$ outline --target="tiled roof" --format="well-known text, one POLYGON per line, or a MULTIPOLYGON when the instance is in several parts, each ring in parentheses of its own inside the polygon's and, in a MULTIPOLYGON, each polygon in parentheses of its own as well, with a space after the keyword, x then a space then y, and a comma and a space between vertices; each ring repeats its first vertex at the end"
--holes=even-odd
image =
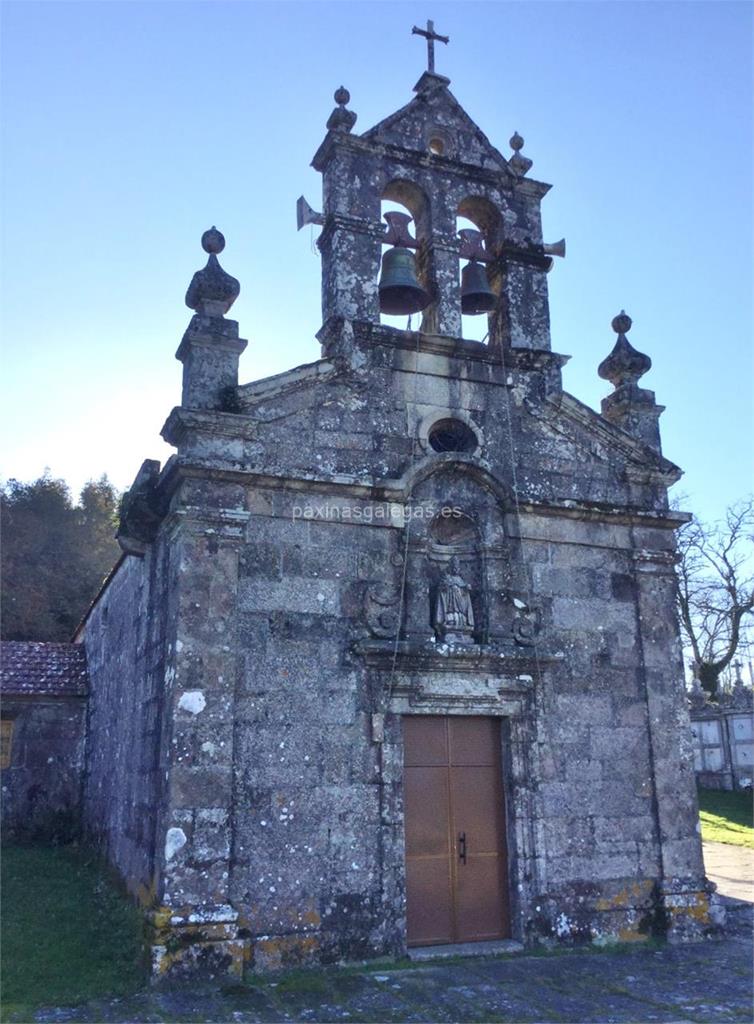
POLYGON ((88 688, 88 679, 84 644, 6 641, 0 644, 0 689, 4 695, 56 695, 65 696, 86 695, 88 688))

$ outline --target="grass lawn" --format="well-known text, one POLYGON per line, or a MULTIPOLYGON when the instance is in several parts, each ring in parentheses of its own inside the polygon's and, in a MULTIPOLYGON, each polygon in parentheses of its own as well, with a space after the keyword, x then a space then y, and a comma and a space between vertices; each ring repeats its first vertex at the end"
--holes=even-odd
POLYGON ((141 916, 138 910, 116 890, 105 871, 74 848, 13 847, 2 849, 2 905, 1 934, 3 1019, 29 1019, 21 1015, 34 1006, 74 1004, 99 995, 126 995, 143 986, 145 979, 141 916))
POLYGON ((703 840, 706 840, 754 848, 754 813, 751 792, 734 792, 699 788, 698 792, 703 840))

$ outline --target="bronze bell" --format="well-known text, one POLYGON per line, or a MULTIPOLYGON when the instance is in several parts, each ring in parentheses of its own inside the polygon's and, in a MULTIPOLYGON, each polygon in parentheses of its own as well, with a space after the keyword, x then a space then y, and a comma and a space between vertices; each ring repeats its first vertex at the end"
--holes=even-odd
POLYGON ((496 306, 496 296, 490 287, 485 266, 473 259, 462 269, 461 282, 461 303, 462 313, 468 315, 475 315, 491 312, 496 306))
POLYGON ((380 309, 384 314, 399 315, 409 315, 424 309, 430 302, 430 295, 420 284, 416 276, 414 255, 409 249, 396 246, 386 251, 383 256, 379 286, 380 309))

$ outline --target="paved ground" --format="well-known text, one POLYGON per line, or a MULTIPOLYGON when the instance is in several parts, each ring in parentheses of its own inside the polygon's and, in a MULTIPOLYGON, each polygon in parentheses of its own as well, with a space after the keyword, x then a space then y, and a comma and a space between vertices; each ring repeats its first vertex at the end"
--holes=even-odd
POLYGON ((335 1022, 377 1024, 384 1022, 469 1022, 511 1024, 681 1024, 688 1022, 752 1022, 752 914, 754 899, 754 850, 714 843, 703 844, 707 871, 729 909, 729 939, 684 946, 626 947, 609 951, 586 950, 556 954, 503 956, 421 963, 404 963, 293 972, 253 979, 242 985, 189 986, 149 990, 121 1000, 99 1000, 81 1007, 38 1010, 34 1014, 8 1015, 6 1020, 46 1022, 71 1021, 131 1024, 146 1022, 212 1022, 216 1024, 266 1024, 270 1022, 335 1022))
POLYGON ((754 903, 754 849, 714 842, 703 842, 705 867, 708 878, 716 883, 719 894, 754 903))
POLYGON ((35 1013, 34 1021, 145 1022, 335 1022, 518 1022, 593 1024, 605 1022, 749 1022, 752 1018, 752 950, 750 938, 736 938, 677 947, 623 949, 619 952, 580 952, 557 955, 478 959, 452 962, 302 971, 241 985, 210 988, 195 986, 147 992, 123 1000, 98 1002, 72 1010, 46 1010, 35 1013))

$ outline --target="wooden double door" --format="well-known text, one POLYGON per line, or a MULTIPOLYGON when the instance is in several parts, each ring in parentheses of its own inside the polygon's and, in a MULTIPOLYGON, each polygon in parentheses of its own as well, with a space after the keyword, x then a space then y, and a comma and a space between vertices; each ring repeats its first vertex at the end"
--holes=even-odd
POLYGON ((500 720, 493 717, 411 716, 403 717, 407 908, 408 945, 413 946, 489 940, 509 937, 509 909, 505 833, 505 810, 502 778, 500 720))

